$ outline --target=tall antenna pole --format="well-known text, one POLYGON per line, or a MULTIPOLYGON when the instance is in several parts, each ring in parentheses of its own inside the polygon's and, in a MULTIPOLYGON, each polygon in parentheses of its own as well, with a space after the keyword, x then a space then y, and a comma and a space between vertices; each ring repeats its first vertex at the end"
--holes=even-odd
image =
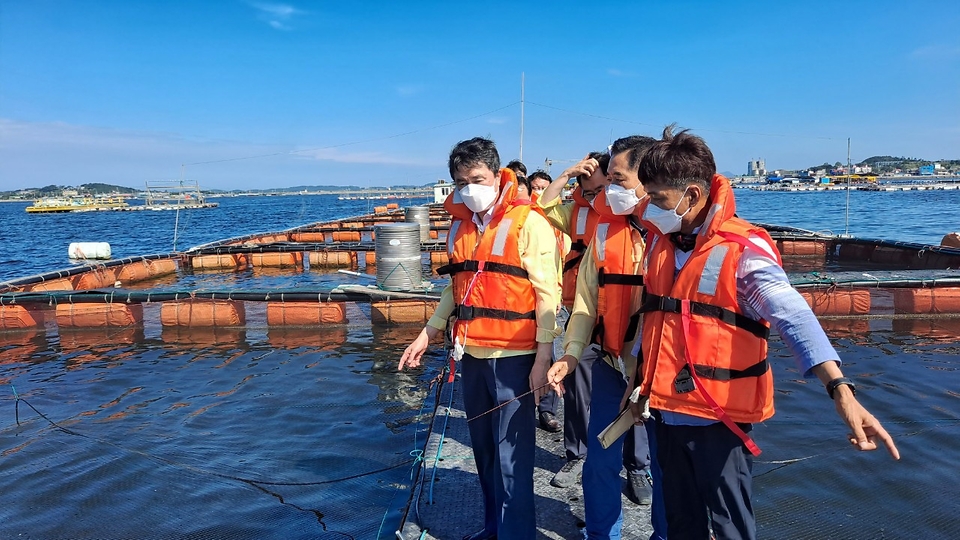
POLYGON ((852 171, 851 164, 851 139, 848 137, 847 160, 847 166, 846 175, 847 179, 846 186, 846 198, 845 221, 845 231, 844 236, 849 236, 849 221, 850 199, 850 180, 852 171))
MULTIPOLYGON (((178 203, 176 211, 175 220, 175 227, 173 239, 173 252, 176 252, 176 248, 177 242, 179 223, 180 203, 178 203)), ((181 166, 180 183, 181 187, 183 186, 185 167, 184 163, 181 166)))
POLYGON ((523 71, 521 74, 521 98, 520 102, 521 106, 520 131, 519 154, 519 159, 522 163, 523 157, 523 145, 524 123, 524 82, 525 74, 523 71))

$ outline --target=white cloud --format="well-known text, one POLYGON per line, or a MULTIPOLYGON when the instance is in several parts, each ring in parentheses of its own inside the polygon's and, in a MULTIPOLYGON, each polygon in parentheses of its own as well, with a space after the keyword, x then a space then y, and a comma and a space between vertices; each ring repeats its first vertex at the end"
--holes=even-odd
POLYGON ((254 2, 250 2, 249 5, 259 11, 258 17, 275 29, 284 31, 293 29, 290 23, 294 17, 307 12, 300 10, 293 6, 286 4, 281 4, 254 2))
POLYGON ((915 58, 923 58, 939 60, 943 60, 960 57, 960 47, 953 45, 936 44, 920 47, 912 51, 909 55, 915 58))
POLYGON ((508 119, 503 117, 492 117, 487 119, 487 123, 494 124, 504 124, 511 120, 508 119))

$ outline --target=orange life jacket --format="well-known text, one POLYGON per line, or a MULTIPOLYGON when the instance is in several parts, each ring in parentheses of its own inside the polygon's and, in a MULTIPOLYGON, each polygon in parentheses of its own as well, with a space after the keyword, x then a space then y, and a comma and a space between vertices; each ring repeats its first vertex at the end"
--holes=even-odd
POLYGON ((598 273, 597 318, 592 341, 601 345, 602 349, 614 359, 622 355, 624 341, 632 341, 636 333, 640 315, 635 311, 643 284, 643 275, 636 273, 641 270, 634 261, 640 259, 642 253, 635 253, 633 233, 639 234, 639 227, 632 222, 629 216, 617 216, 606 203, 605 192, 600 192, 594 200, 594 207, 598 217, 593 238, 594 246, 592 254, 598 273))
POLYGON ((437 269, 438 274, 451 274, 455 307, 454 338, 464 345, 526 351, 536 349, 536 295, 527 273, 521 263, 518 245, 519 232, 532 208, 528 201, 516 201, 517 182, 512 169, 500 169, 500 196, 491 210, 493 217, 481 234, 473 220, 474 213, 460 201, 456 191, 450 194, 443 205, 453 218, 447 240, 450 264, 437 269))
MULTIPOLYGON (((772 373, 766 358, 769 322, 748 318, 741 310, 737 301, 736 274, 740 259, 751 234, 764 239, 779 259, 775 246, 766 231, 735 216, 735 204, 731 188, 726 178, 716 174, 712 180, 709 212, 689 259, 675 278, 674 244, 648 223, 644 223, 650 231, 644 262, 645 278, 642 343, 643 359, 642 393, 650 396, 650 407, 704 418, 722 420, 751 447, 752 441, 731 422, 750 423, 766 420, 774 414, 772 373)), ((641 217, 650 201, 646 200, 637 211, 641 217)), ((750 451, 760 452, 754 444, 750 451)))
POLYGON ((582 195, 582 189, 578 186, 573 193, 573 210, 571 217, 570 230, 566 232, 570 235, 571 244, 570 249, 564 258, 562 273, 562 302, 568 309, 572 308, 576 291, 576 282, 579 271, 579 265, 590 241, 593 237, 600 216, 582 195))

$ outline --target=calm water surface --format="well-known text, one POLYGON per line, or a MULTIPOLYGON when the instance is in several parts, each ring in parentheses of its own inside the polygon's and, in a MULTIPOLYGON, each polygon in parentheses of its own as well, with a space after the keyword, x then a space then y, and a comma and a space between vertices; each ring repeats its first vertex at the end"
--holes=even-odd
MULTIPOLYGON (((245 330, 179 331, 159 327, 155 306, 147 306, 144 329, 3 335, 0 351, 0 538, 377 538, 392 538, 409 483, 410 452, 424 439, 418 421, 429 381, 440 361, 435 352, 426 370, 396 375, 398 354, 419 328, 379 328, 369 325, 369 306, 350 306, 347 326, 278 332, 255 326, 245 330), (12 386, 49 421, 21 402, 18 426, 12 386)), ((864 402, 896 437, 903 459, 896 463, 883 452, 857 453, 850 449, 830 401, 818 383, 800 378, 780 339, 770 341, 777 384, 777 416, 754 430, 763 452, 756 464, 754 499, 762 538, 958 538, 960 534, 960 355, 958 320, 823 322, 864 402)), ((20 204, 0 204, 0 231, 6 250, 0 256, 0 280, 66 267, 67 243, 74 241, 109 241, 117 258, 171 250, 175 215, 168 212, 116 212, 27 216, 20 204)), ((366 201, 337 201, 334 196, 220 198, 221 208, 181 213, 179 249, 223 238, 276 230, 368 212, 366 201)), ((936 243, 945 232, 959 229, 960 191, 933 192, 851 193, 850 232, 857 236, 936 243)), ((845 193, 778 193, 737 190, 740 215, 750 220, 843 233, 845 193)))

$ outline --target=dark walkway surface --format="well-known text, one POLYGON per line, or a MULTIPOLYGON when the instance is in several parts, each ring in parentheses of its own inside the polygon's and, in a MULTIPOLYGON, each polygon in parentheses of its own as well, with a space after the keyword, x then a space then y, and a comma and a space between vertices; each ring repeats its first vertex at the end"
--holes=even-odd
MULTIPOLYGON (((423 538, 446 540, 459 540, 465 535, 479 530, 482 526, 482 498, 471 449, 458 374, 455 382, 443 388, 431 435, 425 447, 423 469, 421 473, 422 484, 415 488, 414 501, 402 532, 403 540, 423 538)), ((550 480, 563 464, 562 433, 548 433, 538 428, 534 478, 538 531, 538 539, 582 539, 583 512, 582 491, 580 483, 568 488, 557 488, 550 485, 550 480)), ((624 495, 622 499, 624 510, 623 538, 648 539, 652 531, 649 519, 649 506, 636 506, 624 495)), ((620 473, 626 486, 626 471, 620 473)))

